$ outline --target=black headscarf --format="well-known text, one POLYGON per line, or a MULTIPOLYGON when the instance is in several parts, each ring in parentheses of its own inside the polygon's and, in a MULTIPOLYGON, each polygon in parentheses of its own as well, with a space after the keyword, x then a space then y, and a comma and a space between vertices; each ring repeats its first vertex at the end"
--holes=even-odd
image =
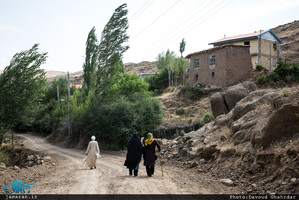
POLYGON ((124 164, 126 166, 131 169, 134 169, 139 162, 141 161, 142 151, 142 144, 140 138, 137 131, 131 137, 128 143, 127 144, 127 153, 126 160, 124 164))

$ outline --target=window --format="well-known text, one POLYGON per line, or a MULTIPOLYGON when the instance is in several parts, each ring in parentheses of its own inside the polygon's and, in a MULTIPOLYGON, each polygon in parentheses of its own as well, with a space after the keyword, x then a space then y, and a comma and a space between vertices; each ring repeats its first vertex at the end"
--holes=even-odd
POLYGON ((244 45, 248 45, 249 46, 250 45, 250 41, 244 41, 244 45))
POLYGON ((210 66, 214 66, 215 64, 215 55, 214 55, 210 57, 210 66))
POLYGON ((199 59, 194 59, 194 68, 199 68, 199 59))
POLYGON ((212 73, 212 77, 215 77, 215 73, 213 71, 212 73))
POLYGON ((277 51, 277 44, 275 43, 274 42, 273 47, 274 51, 277 51))
POLYGON ((198 79, 198 75, 196 75, 195 77, 195 81, 197 84, 198 79))

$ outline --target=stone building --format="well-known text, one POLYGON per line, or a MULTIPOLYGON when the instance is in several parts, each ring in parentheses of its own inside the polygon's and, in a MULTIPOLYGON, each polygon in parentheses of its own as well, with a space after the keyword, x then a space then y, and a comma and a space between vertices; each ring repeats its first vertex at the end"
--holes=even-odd
POLYGON ((255 68, 258 63, 270 71, 276 68, 276 64, 279 60, 284 59, 280 46, 282 42, 274 32, 270 30, 266 31, 260 31, 252 33, 236 36, 223 38, 208 44, 216 47, 230 44, 233 45, 241 45, 250 46, 250 50, 251 60, 253 68, 255 68))
POLYGON ((248 77, 252 69, 251 57, 250 55, 249 46, 239 45, 227 45, 223 46, 220 46, 205 50, 189 54, 184 58, 189 59, 189 83, 192 87, 198 84, 205 85, 228 86, 245 79, 248 77))

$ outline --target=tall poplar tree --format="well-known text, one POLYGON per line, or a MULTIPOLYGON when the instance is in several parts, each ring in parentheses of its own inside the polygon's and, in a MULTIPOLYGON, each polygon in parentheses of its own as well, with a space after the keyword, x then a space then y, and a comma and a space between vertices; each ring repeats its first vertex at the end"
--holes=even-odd
POLYGON ((83 70, 84 86, 86 89, 87 93, 88 93, 90 89, 95 82, 95 73, 97 61, 98 53, 98 41, 95 32, 96 30, 94 26, 89 33, 88 36, 86 43, 85 62, 83 66, 83 70))
POLYGON ((97 88, 99 87, 103 88, 99 90, 103 90, 109 83, 109 79, 113 77, 116 73, 120 71, 124 71, 122 62, 121 60, 124 52, 128 50, 129 46, 123 44, 128 41, 129 37, 126 32, 128 28, 128 22, 127 15, 128 11, 126 8, 128 4, 123 4, 116 9, 108 22, 105 26, 102 32, 101 36, 101 40, 99 46, 98 66, 97 73, 97 88))
POLYGON ((45 85, 46 79, 44 70, 39 67, 45 62, 47 57, 47 53, 38 53, 38 44, 35 44, 30 50, 26 50, 15 54, 10 62, 10 65, 5 68, 3 72, 0 76, 0 126, 5 129, 9 129, 13 128, 16 124, 25 122, 24 116, 26 116, 26 112, 32 108, 35 104, 41 101, 41 95, 45 85))
POLYGON ((185 50, 186 41, 185 43, 184 39, 185 38, 183 38, 180 44, 180 49, 181 57, 184 57, 182 55, 185 50))
POLYGON ((181 69, 182 67, 183 73, 183 85, 185 85, 185 80, 186 70, 184 66, 185 66, 187 65, 183 65, 183 55, 182 55, 185 50, 186 43, 184 39, 185 38, 183 38, 180 44, 180 48, 179 50, 181 54, 181 58, 179 59, 181 59, 180 64, 181 69))

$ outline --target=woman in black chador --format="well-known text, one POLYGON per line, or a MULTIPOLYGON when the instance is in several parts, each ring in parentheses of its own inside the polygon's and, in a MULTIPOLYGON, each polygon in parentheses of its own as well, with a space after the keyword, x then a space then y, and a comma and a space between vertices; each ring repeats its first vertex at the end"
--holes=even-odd
POLYGON ((132 175, 132 171, 134 170, 134 176, 137 176, 138 174, 139 164, 141 160, 142 153, 143 147, 140 137, 138 136, 138 132, 135 132, 131 137, 127 145, 127 151, 126 160, 124 164, 128 169, 129 167, 129 174, 132 175))

